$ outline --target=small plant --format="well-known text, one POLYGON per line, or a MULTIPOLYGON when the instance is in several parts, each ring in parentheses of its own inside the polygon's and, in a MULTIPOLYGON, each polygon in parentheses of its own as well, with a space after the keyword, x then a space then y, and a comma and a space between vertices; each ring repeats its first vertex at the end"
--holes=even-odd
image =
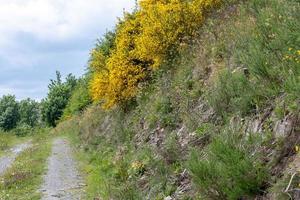
POLYGON ((162 150, 162 155, 164 158, 164 159, 168 165, 175 164, 181 160, 181 148, 179 143, 176 137, 176 135, 170 135, 166 140, 166 141, 162 150))
POLYGON ((214 129, 213 124, 208 123, 204 123, 199 127, 197 128, 196 132, 199 136, 203 136, 208 133, 210 133, 210 131, 214 129))
POLYGON ((223 116, 229 113, 236 113, 238 112, 244 115, 248 113, 252 110, 254 106, 253 102, 255 94, 250 82, 244 74, 240 72, 231 72, 226 70, 220 73, 218 80, 214 87, 209 91, 208 98, 211 105, 218 114, 223 116))
POLYGON ((205 151, 201 153, 194 151, 191 155, 189 162, 189 168, 192 174, 193 182, 197 185, 203 196, 212 199, 237 199, 259 193, 260 189, 263 185, 266 178, 267 173, 260 160, 259 154, 255 154, 255 147, 259 142, 255 139, 251 137, 249 138, 243 138, 243 136, 232 131, 228 131, 214 138, 212 142, 205 151))
POLYGON ((143 162, 139 161, 135 161, 131 163, 131 170, 130 168, 131 173, 139 175, 142 175, 144 173, 145 169, 145 164, 143 162))

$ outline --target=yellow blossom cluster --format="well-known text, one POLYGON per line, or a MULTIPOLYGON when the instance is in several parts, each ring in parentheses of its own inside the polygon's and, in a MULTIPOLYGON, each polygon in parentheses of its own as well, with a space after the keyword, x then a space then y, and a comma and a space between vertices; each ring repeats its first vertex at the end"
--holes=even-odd
POLYGON ((131 168, 135 170, 139 170, 144 168, 145 166, 142 162, 138 161, 134 161, 131 165, 131 168))
POLYGON ((116 27, 116 34, 115 45, 109 57, 104 56, 101 52, 96 49, 92 52, 90 66, 93 72, 90 88, 91 96, 94 101, 103 101, 104 108, 110 108, 117 104, 130 99, 135 96, 138 89, 138 84, 145 79, 147 73, 160 67, 167 57, 171 49, 177 48, 188 39, 196 34, 198 28, 203 22, 205 15, 211 8, 219 5, 222 0, 141 0, 139 3, 139 9, 132 14, 126 14, 116 27))
POLYGON ((294 61, 299 64, 300 62, 300 50, 295 50, 292 48, 290 48, 288 49, 289 53, 285 55, 284 54, 283 60, 294 61))
POLYGON ((131 163, 131 168, 129 169, 129 173, 133 175, 140 174, 140 175, 144 173, 146 169, 146 167, 144 163, 140 161, 135 161, 131 163))

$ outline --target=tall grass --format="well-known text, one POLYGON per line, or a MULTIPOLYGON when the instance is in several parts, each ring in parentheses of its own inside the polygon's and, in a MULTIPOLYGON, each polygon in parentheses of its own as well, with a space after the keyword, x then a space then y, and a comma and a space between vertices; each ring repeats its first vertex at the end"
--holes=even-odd
POLYGON ((240 22, 232 25, 233 33, 236 39, 235 45, 236 49, 232 52, 236 61, 236 65, 233 73, 232 69, 226 70, 220 74, 218 82, 210 91, 209 97, 210 103, 218 113, 240 113, 245 115, 250 112, 255 113, 273 101, 279 95, 285 94, 291 102, 299 98, 300 55, 299 50, 300 14, 299 16, 300 7, 299 2, 295 1, 271 0, 250 0, 241 7, 240 22), (242 73, 234 73, 241 70, 242 73))
POLYGON ((206 149, 205 151, 200 153, 196 151, 193 152, 189 161, 189 166, 194 182, 200 190, 202 197, 212 199, 239 199, 243 197, 247 197, 258 194, 265 181, 267 180, 268 174, 265 167, 263 167, 260 156, 257 152, 257 147, 260 143, 259 139, 252 136, 248 138, 243 138, 245 137, 234 130, 227 129, 221 134, 215 137, 206 149))

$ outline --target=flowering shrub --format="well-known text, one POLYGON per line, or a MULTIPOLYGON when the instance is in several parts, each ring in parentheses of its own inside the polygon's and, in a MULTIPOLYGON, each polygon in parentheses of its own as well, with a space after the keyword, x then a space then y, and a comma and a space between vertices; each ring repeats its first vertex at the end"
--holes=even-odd
POLYGON ((103 107, 109 108, 121 102, 123 102, 135 96, 138 89, 138 83, 142 81, 147 76, 147 72, 159 68, 164 61, 170 56, 172 50, 176 49, 189 38, 195 36, 198 28, 203 22, 205 13, 210 9, 220 4, 222 0, 141 0, 139 10, 132 14, 126 14, 124 20, 120 21, 116 28, 115 45, 109 56, 105 56, 100 48, 95 48, 91 54, 90 68, 94 72, 90 85, 91 95, 94 101, 104 101, 103 107))
POLYGON ((153 63, 151 67, 155 69, 159 67, 165 59, 169 49, 172 47, 176 47, 186 39, 192 36, 195 36, 197 28, 201 25, 204 19, 204 15, 203 15, 210 6, 220 3, 220 0, 196 0, 192 1, 186 0, 144 0, 140 2, 141 9, 138 15, 138 17, 142 25, 142 34, 136 42, 136 55, 141 59, 150 61, 153 63))
POLYGON ((117 103, 125 101, 131 98, 136 94, 138 82, 142 80, 145 76, 144 70, 146 62, 137 59, 133 53, 134 47, 134 42, 139 35, 138 31, 139 29, 139 24, 134 15, 126 15, 124 21, 119 24, 117 28, 117 36, 115 42, 115 49, 111 53, 111 55, 107 58, 97 55, 102 53, 95 50, 92 53, 91 67, 96 71, 93 76, 90 86, 92 97, 94 101, 104 100, 104 107, 109 108, 117 104, 117 103))

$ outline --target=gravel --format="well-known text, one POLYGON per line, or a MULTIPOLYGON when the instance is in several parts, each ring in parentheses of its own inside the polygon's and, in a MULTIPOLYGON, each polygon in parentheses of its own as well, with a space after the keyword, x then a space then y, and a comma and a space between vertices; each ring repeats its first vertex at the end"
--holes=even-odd
POLYGON ((65 200, 78 200, 82 199, 83 186, 84 186, 83 180, 76 168, 76 163, 72 155, 72 150, 69 143, 66 139, 62 138, 58 138, 53 141, 52 154, 48 160, 48 171, 44 178, 44 182, 41 188, 42 196, 42 200, 58 200, 56 199, 65 200))

